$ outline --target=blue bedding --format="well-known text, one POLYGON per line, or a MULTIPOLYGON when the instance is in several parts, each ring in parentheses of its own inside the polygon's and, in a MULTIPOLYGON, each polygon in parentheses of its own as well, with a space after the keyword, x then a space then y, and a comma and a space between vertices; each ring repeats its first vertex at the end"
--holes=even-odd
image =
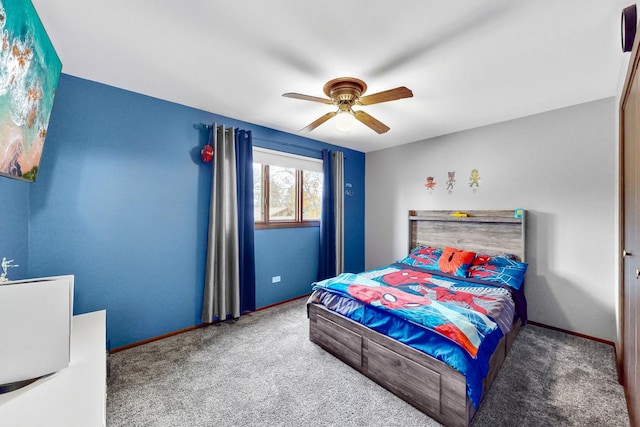
POLYGON ((514 289, 475 279, 463 278, 404 264, 393 264, 388 266, 358 274, 347 273, 314 284, 310 302, 321 304, 331 310, 406 344, 450 365, 465 375, 467 382, 467 394, 477 409, 482 396, 482 381, 489 371, 489 360, 501 338, 509 331, 515 315, 526 321, 526 308, 514 289))

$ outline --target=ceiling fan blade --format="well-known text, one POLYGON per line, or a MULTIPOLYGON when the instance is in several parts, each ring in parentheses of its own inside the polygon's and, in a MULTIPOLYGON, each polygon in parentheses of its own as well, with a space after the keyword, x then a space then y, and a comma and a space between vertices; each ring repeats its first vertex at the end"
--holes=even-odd
POLYGON ((413 97, 413 94, 411 90, 403 86, 392 89, 362 97, 358 100, 361 105, 368 105, 385 102, 391 101, 404 98, 413 97))
POLYGON ((333 117, 338 113, 334 111, 326 114, 322 116, 304 128, 299 131, 304 133, 309 132, 313 130, 325 122, 333 117))
POLYGON ((332 104, 332 100, 313 96, 296 93, 286 93, 282 95, 282 96, 291 98, 304 100, 318 102, 326 104, 332 104))
POLYGON ((379 134, 385 133, 390 130, 390 128, 364 111, 358 110, 360 111, 354 111, 355 118, 359 121, 367 126, 379 134))

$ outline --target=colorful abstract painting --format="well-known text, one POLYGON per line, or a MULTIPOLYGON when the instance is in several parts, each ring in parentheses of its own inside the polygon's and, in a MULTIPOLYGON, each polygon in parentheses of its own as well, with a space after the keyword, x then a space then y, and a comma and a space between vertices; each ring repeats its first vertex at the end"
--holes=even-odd
POLYGON ((36 180, 39 165, 53 103, 62 65, 30 0, 0 0, 0 175, 31 181, 36 180))

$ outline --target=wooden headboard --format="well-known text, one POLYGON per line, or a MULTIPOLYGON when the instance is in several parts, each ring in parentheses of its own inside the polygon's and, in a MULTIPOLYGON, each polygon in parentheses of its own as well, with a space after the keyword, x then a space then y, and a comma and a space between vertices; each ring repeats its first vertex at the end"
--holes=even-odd
POLYGON ((409 214, 409 251, 420 245, 442 248, 449 246, 484 254, 494 255, 505 253, 516 255, 521 261, 525 261, 525 225, 526 211, 521 218, 514 218, 514 210, 479 210, 463 211, 469 217, 460 217, 450 216, 456 211, 412 210, 409 214))

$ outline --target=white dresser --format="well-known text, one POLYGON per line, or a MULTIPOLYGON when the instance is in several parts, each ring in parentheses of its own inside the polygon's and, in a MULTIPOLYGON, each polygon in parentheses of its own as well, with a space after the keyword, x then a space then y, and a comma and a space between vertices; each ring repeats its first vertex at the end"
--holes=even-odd
POLYGON ((71 343, 70 362, 68 367, 18 390, 0 395, 0 426, 21 427, 96 427, 106 426, 106 310, 73 316, 71 343))

